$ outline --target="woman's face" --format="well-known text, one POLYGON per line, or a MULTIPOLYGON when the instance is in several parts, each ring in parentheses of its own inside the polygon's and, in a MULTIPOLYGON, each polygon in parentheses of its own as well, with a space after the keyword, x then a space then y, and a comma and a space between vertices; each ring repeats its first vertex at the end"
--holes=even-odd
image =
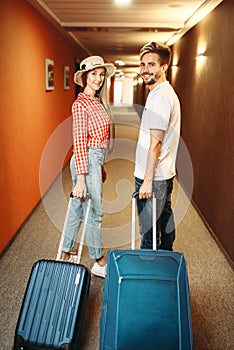
POLYGON ((106 71, 104 67, 98 67, 100 68, 96 68, 88 72, 87 77, 87 85, 86 87, 90 89, 94 92, 98 91, 101 87, 102 86, 105 79, 106 71))

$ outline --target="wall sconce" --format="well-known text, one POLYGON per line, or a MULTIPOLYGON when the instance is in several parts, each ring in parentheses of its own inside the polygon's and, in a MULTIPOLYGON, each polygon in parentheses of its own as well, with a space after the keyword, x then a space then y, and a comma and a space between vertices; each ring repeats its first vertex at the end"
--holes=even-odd
POLYGON ((178 69, 178 65, 174 64, 171 66, 171 69, 176 71, 178 69))
POLYGON ((195 57, 196 61, 200 62, 204 61, 204 60, 206 57, 204 53, 199 53, 198 55, 197 53, 196 59, 195 57))

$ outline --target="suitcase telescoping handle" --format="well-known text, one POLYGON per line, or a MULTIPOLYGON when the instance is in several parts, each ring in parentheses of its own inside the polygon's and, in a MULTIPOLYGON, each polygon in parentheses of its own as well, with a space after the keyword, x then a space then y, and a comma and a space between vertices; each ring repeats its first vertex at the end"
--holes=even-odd
MULTIPOLYGON (((87 204, 87 208, 85 214, 83 226, 81 236, 78 252, 76 263, 79 264, 81 259, 81 257, 84 241, 85 233, 87 225, 88 217, 91 205, 91 194, 87 193, 86 197, 83 199, 88 201, 87 204)), ((62 249, 66 234, 66 230, 68 218, 73 197, 73 193, 71 191, 70 196, 67 211, 64 224, 60 242, 58 250, 56 259, 57 261, 61 259, 62 249)))
MULTIPOLYGON (((135 249, 135 245, 136 227, 136 200, 138 195, 139 197, 139 192, 134 192, 132 195, 132 230, 131 245, 131 249, 135 249)), ((154 192, 152 194, 152 217, 153 237, 153 250, 156 250, 157 248, 157 240, 156 221, 156 196, 154 192)))

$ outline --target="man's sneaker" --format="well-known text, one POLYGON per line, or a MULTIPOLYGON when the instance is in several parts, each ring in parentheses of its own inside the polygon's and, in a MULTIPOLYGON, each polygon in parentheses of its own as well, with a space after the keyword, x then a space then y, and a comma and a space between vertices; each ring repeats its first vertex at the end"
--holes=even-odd
POLYGON ((105 278, 106 272, 106 266, 101 267, 97 262, 95 262, 91 270, 91 273, 96 276, 100 277, 105 278))

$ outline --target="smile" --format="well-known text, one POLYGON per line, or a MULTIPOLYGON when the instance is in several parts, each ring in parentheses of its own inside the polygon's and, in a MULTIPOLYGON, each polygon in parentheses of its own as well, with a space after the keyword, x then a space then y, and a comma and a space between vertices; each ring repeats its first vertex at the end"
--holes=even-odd
POLYGON ((150 78, 152 75, 148 73, 146 73, 142 75, 144 78, 150 78))

